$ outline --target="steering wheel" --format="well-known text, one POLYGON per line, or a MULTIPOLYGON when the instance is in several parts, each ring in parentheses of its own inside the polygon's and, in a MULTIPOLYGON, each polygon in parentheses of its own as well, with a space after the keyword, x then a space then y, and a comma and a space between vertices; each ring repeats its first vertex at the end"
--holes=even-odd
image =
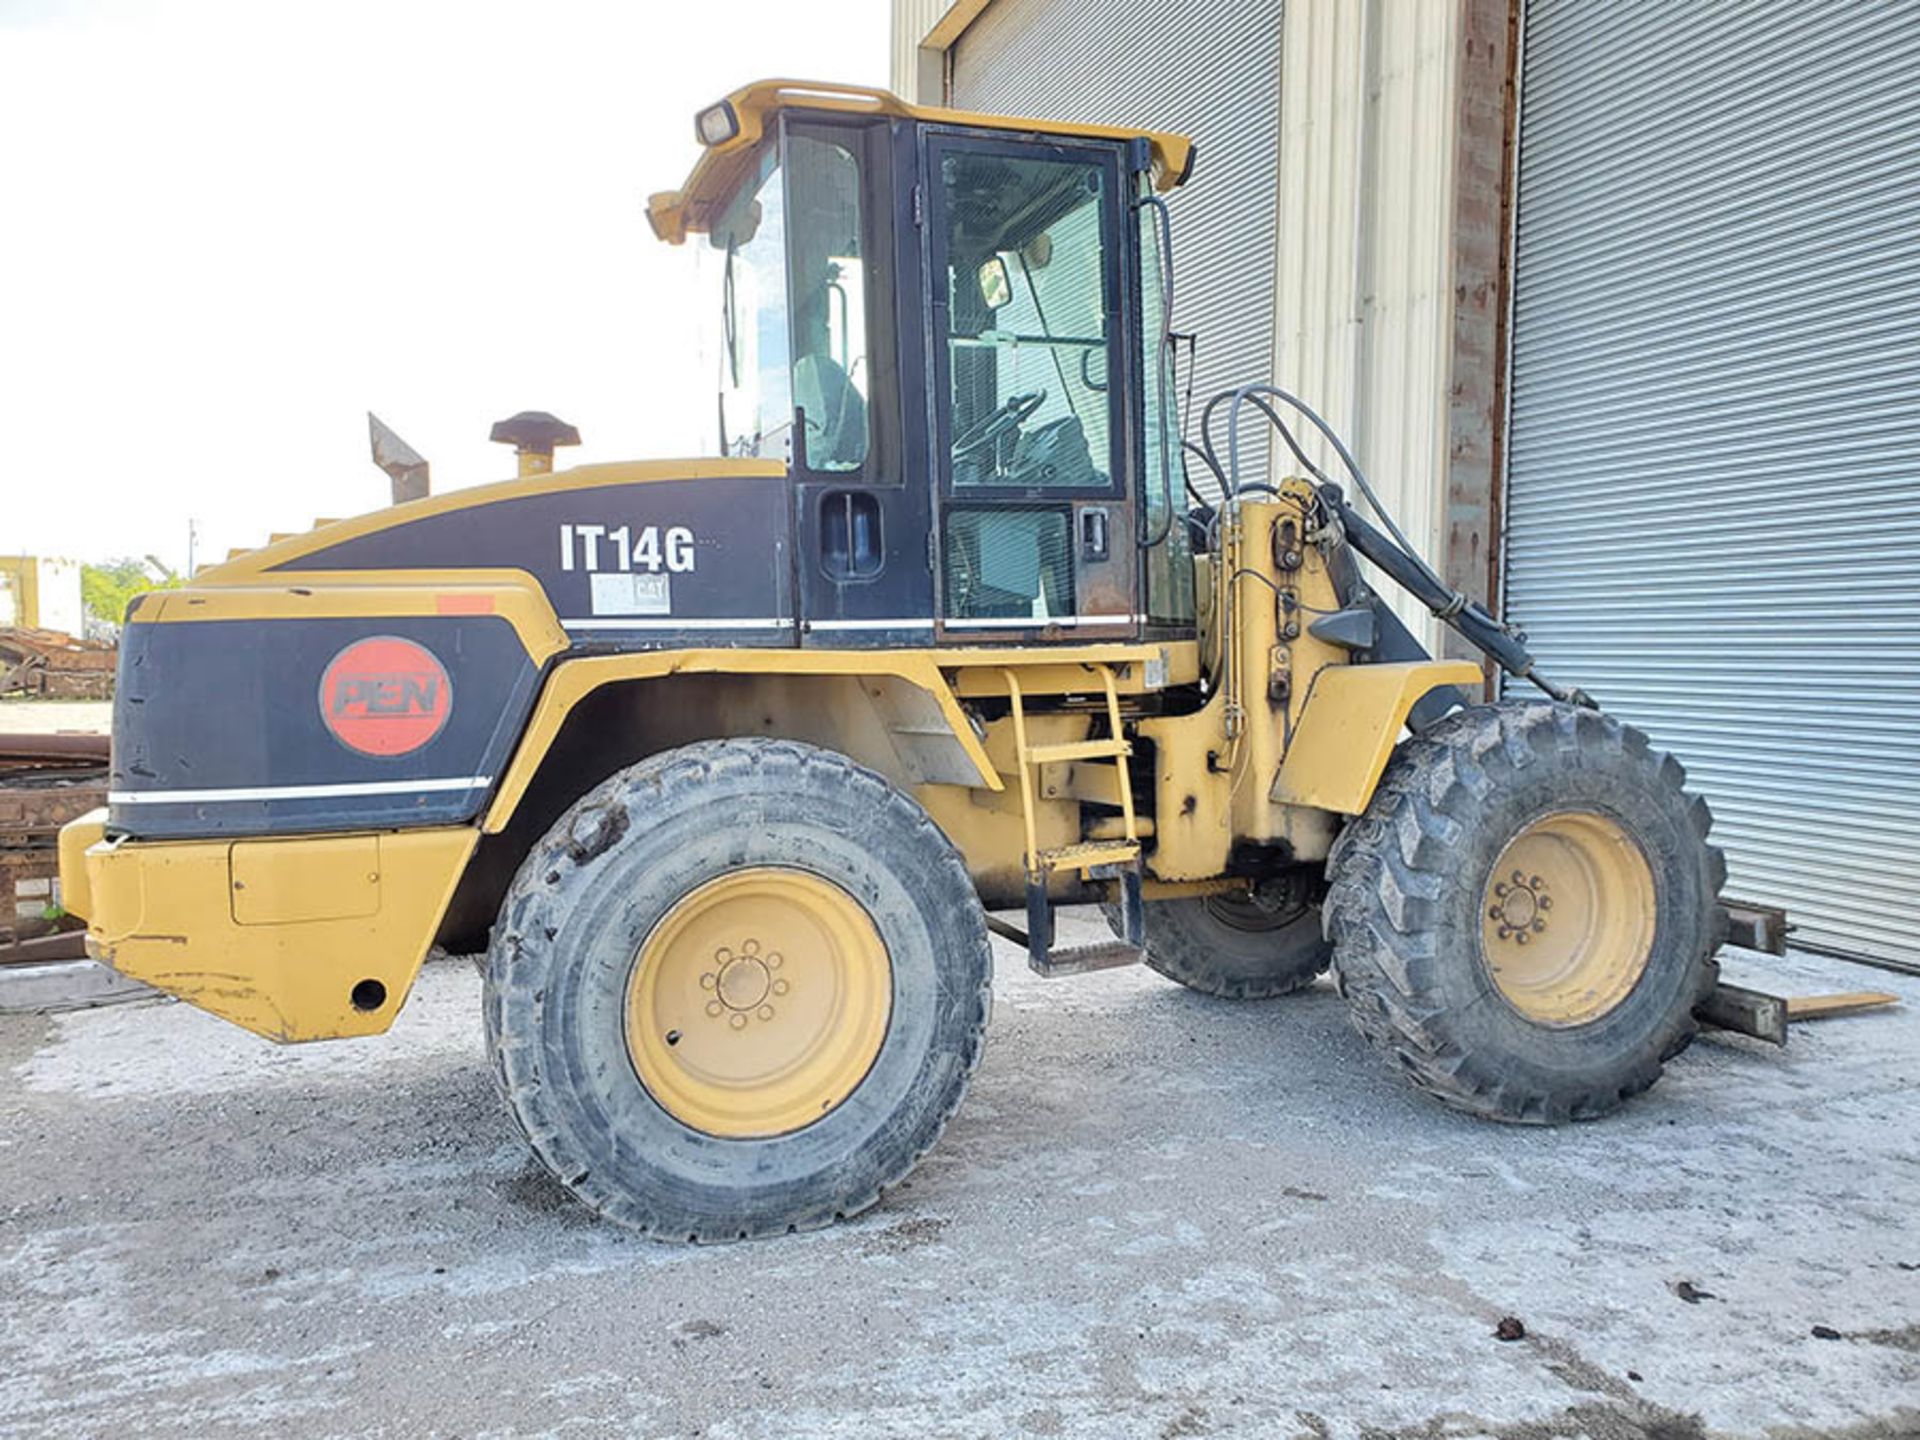
POLYGON ((952 444, 952 455, 955 460, 969 459, 993 446, 1002 435, 1019 427, 1037 411, 1047 398, 1047 390, 1041 389, 1029 393, 1013 395, 993 412, 973 425, 952 444))

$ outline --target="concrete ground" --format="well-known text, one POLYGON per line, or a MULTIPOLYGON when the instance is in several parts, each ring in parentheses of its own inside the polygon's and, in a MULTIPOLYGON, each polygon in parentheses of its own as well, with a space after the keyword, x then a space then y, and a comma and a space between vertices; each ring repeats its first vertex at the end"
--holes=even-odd
POLYGON ((0 734, 11 733, 42 734, 64 732, 106 733, 110 727, 112 705, 110 701, 78 701, 30 699, 19 697, 0 698, 0 734))
POLYGON ((983 1072, 938 1151, 874 1212, 827 1233, 712 1249, 665 1248, 595 1223, 530 1163, 495 1095, 481 1052, 477 976, 461 961, 430 966, 390 1037, 282 1050, 171 1002, 0 1022, 0 1435, 222 1434, 499 1436, 556 1433, 692 1436, 1504 1437, 1890 1436, 1920 1434, 1920 981, 1804 957, 1743 967, 1793 993, 1882 987, 1904 996, 1901 1010, 1805 1026, 1785 1053, 1725 1036, 1696 1044, 1653 1093, 1611 1120, 1557 1131, 1504 1129, 1456 1116, 1411 1093, 1360 1046, 1330 990, 1254 1005, 1207 1001, 1140 969, 1041 983, 1002 945, 997 1009, 983 1072), (1524 1323, 1524 1339, 1495 1338, 1504 1316, 1524 1323))

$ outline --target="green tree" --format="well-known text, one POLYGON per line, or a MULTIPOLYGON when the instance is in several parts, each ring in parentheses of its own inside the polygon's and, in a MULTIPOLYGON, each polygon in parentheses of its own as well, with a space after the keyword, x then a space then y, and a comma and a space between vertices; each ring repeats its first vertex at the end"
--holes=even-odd
POLYGON ((81 580, 84 607, 91 617, 117 625, 124 621, 127 605, 134 596, 152 590, 178 587, 182 583, 180 577, 153 558, 120 557, 100 564, 83 564, 81 580))

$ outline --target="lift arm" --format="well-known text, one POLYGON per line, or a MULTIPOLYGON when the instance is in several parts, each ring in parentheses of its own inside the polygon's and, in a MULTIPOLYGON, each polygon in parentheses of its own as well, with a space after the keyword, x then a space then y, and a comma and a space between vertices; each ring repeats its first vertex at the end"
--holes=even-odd
POLYGON ((1590 695, 1576 687, 1560 686, 1537 672, 1535 661, 1517 634, 1492 616, 1477 602, 1437 585, 1429 574, 1389 536, 1369 522, 1346 499, 1340 487, 1328 481, 1317 488, 1329 515, 1339 524, 1350 547, 1384 572, 1470 643, 1515 677, 1529 680, 1555 699, 1594 709, 1599 707, 1590 695))

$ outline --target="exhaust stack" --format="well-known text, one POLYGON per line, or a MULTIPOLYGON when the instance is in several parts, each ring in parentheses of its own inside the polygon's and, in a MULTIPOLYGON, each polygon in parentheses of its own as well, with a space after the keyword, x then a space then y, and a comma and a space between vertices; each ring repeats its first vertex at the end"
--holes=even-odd
POLYGON ((576 446, 581 443, 578 429, 547 412, 524 411, 493 425, 489 439, 494 442, 514 445, 520 479, 552 473, 554 450, 560 446, 576 446))

